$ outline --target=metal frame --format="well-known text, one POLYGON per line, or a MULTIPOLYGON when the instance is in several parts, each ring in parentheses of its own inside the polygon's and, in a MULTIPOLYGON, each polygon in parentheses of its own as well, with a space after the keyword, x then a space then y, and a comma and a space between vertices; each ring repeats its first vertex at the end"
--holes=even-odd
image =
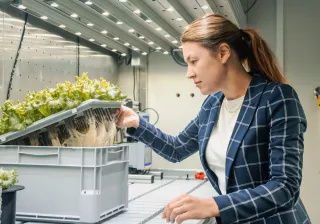
POLYGON ((214 2, 213 0, 206 0, 207 3, 213 12, 215 13, 219 12, 218 8, 214 2))
POLYGON ((155 177, 155 179, 158 179, 162 180, 163 178, 163 172, 157 171, 150 171, 149 173, 150 175, 154 175, 155 177))
POLYGON ((284 65, 284 0, 277 0, 276 3, 276 55, 279 63, 282 68, 283 72, 285 68, 284 65))
POLYGON ((159 168, 152 168, 150 172, 151 173, 158 172, 162 173, 164 179, 183 179, 187 180, 191 179, 195 179, 195 174, 202 170, 194 169, 183 169, 159 168))
POLYGON ((128 178, 128 182, 131 183, 148 183, 153 184, 154 182, 154 175, 141 175, 129 174, 128 178))
POLYGON ((97 12, 93 9, 87 6, 83 3, 79 1, 75 0, 55 0, 56 3, 60 5, 64 8, 68 10, 78 14, 81 17, 91 22, 97 26, 105 28, 108 32, 108 30, 112 33, 126 42, 130 42, 132 45, 145 52, 149 52, 149 46, 148 46, 135 36, 133 35, 129 35, 129 33, 125 31, 114 23, 97 12))
MULTIPOLYGON (((72 33, 64 29, 62 29, 53 24, 40 19, 32 14, 29 14, 27 27, 30 29, 29 23, 32 27, 31 29, 44 30, 50 33, 64 38, 72 43, 78 42, 77 41, 77 37, 79 36, 76 36, 72 33)), ((3 0, 0 0, 0 7, 3 12, 9 15, 22 21, 24 20, 24 14, 27 12, 21 12, 21 10, 15 7, 13 7, 9 4, 7 4, 9 1, 12 2, 12 0, 4 0, 7 2, 3 2, 3 0)), ((81 48, 85 47, 89 48, 93 50, 97 53, 110 55, 110 56, 114 57, 118 57, 118 54, 106 48, 102 48, 102 47, 86 39, 82 38, 81 41, 81 48)), ((37 42, 35 42, 35 44, 40 44, 37 42)))
MULTIPOLYGON (((125 47, 118 43, 102 35, 98 32, 89 28, 85 25, 81 24, 74 20, 66 16, 61 14, 58 10, 50 8, 49 7, 49 6, 42 2, 37 0, 31 2, 27 0, 21 0, 18 2, 14 2, 14 4, 21 4, 27 7, 24 11, 31 14, 35 14, 32 12, 40 12, 44 14, 45 15, 50 15, 50 19, 58 24, 63 24, 70 28, 75 30, 75 32, 80 32, 86 36, 94 36, 95 40, 101 43, 102 44, 106 44, 111 47, 116 49, 121 52, 124 53, 128 54, 129 50, 125 47)), ((55 25, 57 24, 52 24, 55 25)))
POLYGON ((194 19, 192 17, 179 2, 178 0, 167 0, 171 5, 181 16, 188 24, 192 23, 194 19))
POLYGON ((136 6, 138 8, 145 14, 154 22, 158 25, 170 35, 174 38, 179 40, 180 34, 179 32, 178 32, 174 29, 165 21, 158 15, 148 6, 141 0, 129 0, 129 2, 136 6))
POLYGON ((98 6, 98 7, 107 9, 114 14, 121 18, 121 21, 135 29, 136 31, 160 46, 163 49, 169 52, 171 51, 171 46, 174 46, 171 44, 169 44, 164 41, 159 37, 151 32, 142 25, 134 20, 134 19, 129 17, 126 13, 119 9, 115 6, 109 2, 104 0, 92 0, 93 3, 98 6))
POLYGON ((141 62, 137 72, 138 72, 138 81, 139 79, 138 86, 138 101, 139 99, 141 109, 143 109, 147 108, 147 98, 148 76, 148 58, 144 57, 141 57, 140 59, 140 63, 141 62))
POLYGON ((246 16, 244 12, 240 1, 238 0, 227 0, 236 20, 237 23, 240 28, 244 28, 245 27, 247 23, 246 18, 246 16))
MULTIPOLYGON (((145 55, 156 48, 159 52, 165 51, 164 54, 168 54, 173 48, 178 48, 177 43, 181 35, 179 29, 175 28, 169 23, 149 5, 143 0, 130 0, 125 4, 117 1, 111 2, 104 0, 92 0, 91 2, 98 8, 107 10, 125 24, 121 27, 114 21, 101 14, 99 10, 87 4, 82 0, 55 0, 62 8, 51 7, 47 0, 12 0, 13 4, 22 4, 28 6, 27 9, 20 9, 39 17, 38 13, 42 13, 50 17, 46 22, 56 25, 69 23, 66 30, 69 32, 80 32, 84 34, 82 38, 94 41, 94 44, 101 45, 106 44, 122 53, 127 54, 131 52, 131 48, 136 51, 145 55), (135 15, 128 7, 128 2, 131 7, 134 6, 139 9, 144 16, 153 21, 154 25, 161 27, 166 32, 165 39, 161 33, 150 30, 149 27, 142 23, 143 19, 135 15), (101 34, 99 29, 87 26, 81 19, 91 23, 110 32, 111 36, 101 34), (69 12, 80 14, 80 20, 75 19, 70 17, 69 12), (136 32, 131 34, 124 27, 127 29, 133 28, 136 32), (151 41, 161 48, 152 47, 151 41), (128 42, 131 46, 124 45, 124 42, 128 42), (120 38, 120 40, 114 39, 114 36, 120 38), (142 35, 145 39, 141 38, 142 35), (54 24, 57 20, 57 24, 54 24)), ((239 0, 225 0, 224 4, 226 7, 224 13, 230 16, 235 23, 241 28, 246 26, 246 18, 241 4, 239 0)), ((189 12, 187 8, 177 0, 166 0, 168 4, 172 6, 180 17, 184 18, 184 23, 192 23, 193 17, 189 12)), ((219 0, 205 0, 213 12, 220 13, 219 7, 217 7, 219 0)))
MULTIPOLYGON (((208 189, 212 188, 207 180, 202 181, 194 180, 176 180, 168 182, 167 180, 158 182, 156 180, 155 183, 151 185, 143 184, 136 184, 141 186, 138 190, 142 192, 130 200, 128 209, 122 214, 118 216, 107 221, 105 224, 128 223, 132 223, 153 224, 158 223, 162 221, 161 214, 163 210, 166 205, 166 203, 170 201, 184 193, 194 195, 198 195, 203 198, 208 191, 208 189), (199 191, 204 192, 202 195, 199 191), (152 185, 156 185, 155 187, 151 187, 152 185)), ((189 224, 196 224, 203 223, 205 220, 189 220, 184 223, 189 224)))

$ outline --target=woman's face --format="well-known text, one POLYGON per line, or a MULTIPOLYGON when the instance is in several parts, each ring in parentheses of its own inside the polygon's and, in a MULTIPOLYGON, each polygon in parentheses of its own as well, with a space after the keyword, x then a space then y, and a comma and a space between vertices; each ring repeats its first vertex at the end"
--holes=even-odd
POLYGON ((183 44, 183 52, 184 58, 188 65, 187 78, 192 79, 197 87, 199 88, 201 93, 205 95, 211 94, 221 90, 226 77, 226 70, 225 65, 228 58, 228 49, 224 49, 222 45, 218 48, 216 53, 214 54, 209 50, 198 43, 192 42, 188 42, 183 44))

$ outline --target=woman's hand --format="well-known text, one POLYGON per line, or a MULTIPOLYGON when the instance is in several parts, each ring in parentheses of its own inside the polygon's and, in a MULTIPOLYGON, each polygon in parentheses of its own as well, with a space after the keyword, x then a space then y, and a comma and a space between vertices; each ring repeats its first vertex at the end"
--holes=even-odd
POLYGON ((131 109, 127 107, 123 106, 119 109, 119 110, 116 115, 117 121, 116 123, 117 127, 122 127, 129 128, 133 127, 134 128, 138 128, 140 120, 139 115, 131 109))
POLYGON ((205 199, 197 198, 186 194, 179 197, 168 204, 164 210, 162 214, 162 218, 169 222, 180 224, 185 220, 196 219, 203 219, 208 218, 215 217, 219 216, 219 209, 214 199, 212 198, 207 198, 205 199))

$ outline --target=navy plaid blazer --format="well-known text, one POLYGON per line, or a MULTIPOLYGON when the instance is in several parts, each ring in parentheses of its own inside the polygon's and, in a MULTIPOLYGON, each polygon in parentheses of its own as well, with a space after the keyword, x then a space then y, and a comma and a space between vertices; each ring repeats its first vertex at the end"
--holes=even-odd
POLYGON ((164 133, 141 118, 138 129, 128 128, 128 134, 151 147, 155 152, 171 162, 180 162, 199 150, 201 162, 210 182, 219 195, 214 197, 220 211, 220 215, 217 219, 218 223, 226 224, 235 223, 300 224, 311 223, 304 206, 299 196, 300 185, 302 180, 302 170, 304 146, 304 139, 303 135, 306 130, 307 123, 305 115, 296 93, 292 87, 286 84, 280 84, 267 81, 263 76, 254 74, 248 89, 229 143, 227 151, 226 170, 227 195, 221 195, 217 177, 209 168, 204 155, 211 132, 217 120, 224 94, 220 92, 210 95, 205 100, 199 113, 178 136, 171 136, 164 133))

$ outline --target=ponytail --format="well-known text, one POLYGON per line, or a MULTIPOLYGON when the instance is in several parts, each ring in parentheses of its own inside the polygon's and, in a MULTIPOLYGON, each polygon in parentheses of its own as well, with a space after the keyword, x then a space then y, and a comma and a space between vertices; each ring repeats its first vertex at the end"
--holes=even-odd
POLYGON ((261 73, 263 75, 269 80, 273 82, 281 83, 285 83, 287 82, 285 78, 280 71, 277 65, 276 59, 273 53, 270 49, 265 41, 261 37, 254 29, 244 29, 243 31, 244 37, 248 44, 249 51, 247 55, 247 63, 249 67, 251 72, 261 73))
POLYGON ((273 54, 267 44, 255 30, 251 29, 240 29, 233 23, 222 16, 217 14, 210 14, 198 19, 188 26, 190 27, 182 34, 181 43, 190 42, 199 42, 203 46, 210 50, 214 51, 216 46, 222 43, 228 43, 237 54, 240 61, 248 65, 250 72, 260 74, 270 81, 280 83, 286 83, 286 80, 278 68, 276 60, 273 54))

